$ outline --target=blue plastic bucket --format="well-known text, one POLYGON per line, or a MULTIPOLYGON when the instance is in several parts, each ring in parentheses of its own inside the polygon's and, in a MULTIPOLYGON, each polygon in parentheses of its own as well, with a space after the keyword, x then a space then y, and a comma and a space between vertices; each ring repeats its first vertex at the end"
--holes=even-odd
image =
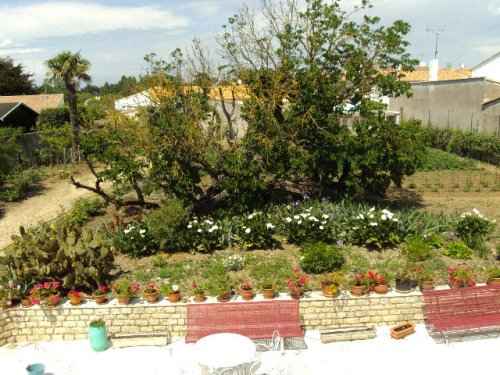
POLYGON ((106 350, 109 346, 108 336, 107 334, 107 330, 105 326, 101 326, 95 327, 90 326, 88 335, 89 337, 90 344, 93 350, 98 352, 106 350))
POLYGON ((45 373, 45 367, 43 364, 37 363, 36 364, 32 364, 30 365, 26 368, 28 375, 44 375, 45 373))

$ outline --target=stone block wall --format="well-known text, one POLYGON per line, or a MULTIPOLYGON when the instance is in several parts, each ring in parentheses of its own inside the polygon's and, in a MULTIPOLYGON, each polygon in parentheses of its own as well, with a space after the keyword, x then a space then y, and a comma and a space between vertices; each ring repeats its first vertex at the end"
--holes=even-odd
MULTIPOLYGON (((114 304, 100 306, 90 303, 77 307, 67 304, 54 308, 42 308, 38 306, 30 308, 17 308, 0 311, 0 345, 56 340, 86 339, 89 324, 92 320, 103 319, 106 323, 110 334, 164 333, 174 338, 186 336, 187 326, 187 303, 173 304, 164 302, 159 304, 151 305, 142 304, 121 306, 114 304)), ((423 322, 422 299, 420 292, 406 295, 392 293, 385 295, 372 295, 364 297, 352 297, 348 294, 335 299, 327 299, 314 292, 313 295, 300 301, 300 313, 303 324, 307 330, 363 326, 392 325, 408 321, 423 322)))

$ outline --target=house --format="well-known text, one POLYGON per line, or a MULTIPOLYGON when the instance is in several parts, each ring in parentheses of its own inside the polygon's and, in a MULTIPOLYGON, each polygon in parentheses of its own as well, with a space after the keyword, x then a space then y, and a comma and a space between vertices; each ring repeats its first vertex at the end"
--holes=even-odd
POLYGON ((42 110, 46 109, 50 109, 59 108, 64 106, 64 94, 41 94, 39 95, 29 95, 7 96, 0 96, 0 104, 5 103, 22 103, 30 108, 34 111, 39 114, 42 110))
POLYGON ((442 81, 457 80, 466 79, 472 77, 472 70, 465 68, 438 68, 437 79, 432 79, 431 75, 433 66, 418 66, 414 71, 408 72, 403 72, 403 76, 401 80, 409 82, 423 82, 435 80, 438 81, 442 81))
POLYGON ((38 117, 38 113, 23 103, 19 102, 15 102, 13 103, 0 103, 0 127, 19 128, 23 128, 26 132, 34 129, 38 117))
POLYGON ((499 52, 480 63, 472 68, 472 76, 476 78, 485 77, 500 82, 500 52, 499 52))

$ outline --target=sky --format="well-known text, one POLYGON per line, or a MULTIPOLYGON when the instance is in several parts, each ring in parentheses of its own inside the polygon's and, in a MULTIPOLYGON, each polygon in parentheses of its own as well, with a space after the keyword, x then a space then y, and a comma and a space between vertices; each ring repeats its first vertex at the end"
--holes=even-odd
MULTIPOLYGON (((144 56, 151 52, 164 56, 177 47, 185 48, 194 37, 199 38, 212 50, 216 50, 215 37, 222 30, 221 26, 245 3, 252 7, 257 7, 261 0, 36 0, 0 0, 0 56, 9 56, 24 65, 28 71, 34 73, 37 82, 41 82, 46 74, 45 61, 63 50, 80 51, 92 64, 91 74, 95 84, 117 81, 122 75, 135 75, 143 73, 145 69, 144 56)), ((500 0, 372 0, 374 7, 371 12, 381 17, 383 22, 388 24, 398 19, 403 19, 412 25, 410 53, 419 60, 428 62, 434 55, 434 35, 428 29, 444 29, 440 38, 439 53, 440 64, 472 67, 491 55, 500 52, 500 0)), ((350 7, 359 0, 342 0, 346 7, 350 7)))

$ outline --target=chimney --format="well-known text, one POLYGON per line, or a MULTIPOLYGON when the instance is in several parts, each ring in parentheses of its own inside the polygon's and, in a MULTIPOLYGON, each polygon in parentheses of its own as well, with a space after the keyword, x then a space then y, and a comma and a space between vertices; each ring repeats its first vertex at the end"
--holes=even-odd
POLYGON ((429 66, 429 81, 438 81, 439 79, 439 63, 438 59, 434 59, 430 61, 429 66))

